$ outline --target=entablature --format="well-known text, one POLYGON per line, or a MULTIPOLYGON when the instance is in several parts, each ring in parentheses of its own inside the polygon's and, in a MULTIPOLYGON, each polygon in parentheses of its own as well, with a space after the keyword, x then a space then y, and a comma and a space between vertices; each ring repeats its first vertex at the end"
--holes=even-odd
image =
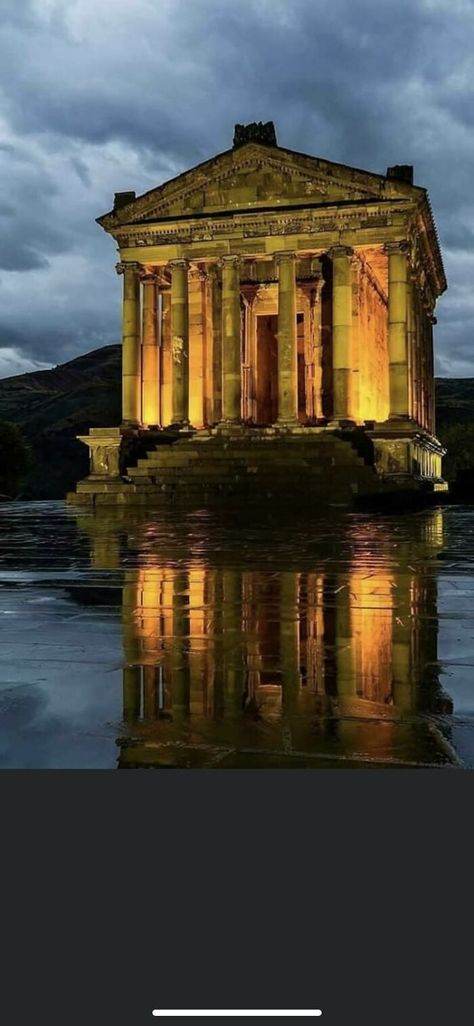
POLYGON ((222 240, 263 238, 271 236, 310 235, 334 231, 359 230, 390 227, 395 224, 407 224, 416 209, 410 201, 398 200, 390 203, 384 202, 328 206, 287 211, 277 210, 262 213, 257 211, 233 213, 229 216, 178 219, 164 223, 140 224, 126 224, 112 233, 120 247, 175 245, 184 245, 222 240))

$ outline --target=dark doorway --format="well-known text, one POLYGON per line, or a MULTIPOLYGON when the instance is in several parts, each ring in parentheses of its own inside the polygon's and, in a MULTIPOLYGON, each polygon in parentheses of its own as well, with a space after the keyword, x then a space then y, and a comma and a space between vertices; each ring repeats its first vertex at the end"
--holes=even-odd
POLYGON ((259 315, 257 319, 257 405, 256 418, 257 424, 272 424, 277 420, 278 414, 278 345, 277 341, 278 321, 278 315, 259 315))

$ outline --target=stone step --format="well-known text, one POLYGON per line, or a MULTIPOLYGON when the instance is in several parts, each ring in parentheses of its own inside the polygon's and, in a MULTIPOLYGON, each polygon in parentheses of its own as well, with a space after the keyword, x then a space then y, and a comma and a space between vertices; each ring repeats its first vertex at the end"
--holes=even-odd
POLYGON ((238 461, 244 463, 273 463, 278 462, 290 464, 317 463, 323 462, 330 465, 331 461, 345 463, 350 462, 364 465, 364 460, 352 449, 345 448, 341 450, 335 451, 327 450, 314 452, 306 452, 299 450, 293 453, 286 451, 270 450, 256 451, 251 449, 235 451, 227 450, 209 451, 200 453, 198 459, 188 453, 178 452, 164 456, 158 453, 154 453, 137 461, 137 466, 160 465, 186 465, 195 464, 203 465, 212 462, 225 462, 238 461))

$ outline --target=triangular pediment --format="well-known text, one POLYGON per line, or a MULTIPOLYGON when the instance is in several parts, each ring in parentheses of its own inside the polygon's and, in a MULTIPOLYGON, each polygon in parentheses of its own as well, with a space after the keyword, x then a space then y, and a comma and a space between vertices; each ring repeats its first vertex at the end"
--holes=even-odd
POLYGON ((407 184, 375 174, 277 147, 249 143, 236 149, 227 151, 148 192, 98 220, 109 231, 123 224, 148 222, 165 218, 272 207, 308 204, 308 205, 357 201, 405 198, 419 190, 407 184))

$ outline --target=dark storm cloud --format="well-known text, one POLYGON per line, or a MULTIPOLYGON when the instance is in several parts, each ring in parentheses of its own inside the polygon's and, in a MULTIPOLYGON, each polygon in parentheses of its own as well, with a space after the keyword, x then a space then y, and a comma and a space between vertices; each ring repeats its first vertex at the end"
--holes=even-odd
POLYGON ((474 8, 468 0, 398 0, 397 5, 380 0, 243 0, 236 6, 229 0, 114 0, 34 0, 20 4, 3 2, 0 38, 0 78, 1 102, 0 172, 5 183, 0 208, 0 344, 28 359, 53 362, 118 338, 119 287, 113 273, 114 249, 93 220, 111 206, 113 191, 134 187, 139 193, 231 145, 234 121, 274 119, 281 145, 382 172, 391 163, 415 163, 416 181, 429 189, 444 248, 450 291, 439 307, 438 348, 444 373, 474 373, 471 363, 473 201, 471 187, 474 148, 472 121, 474 79, 471 54, 474 28, 474 8))

